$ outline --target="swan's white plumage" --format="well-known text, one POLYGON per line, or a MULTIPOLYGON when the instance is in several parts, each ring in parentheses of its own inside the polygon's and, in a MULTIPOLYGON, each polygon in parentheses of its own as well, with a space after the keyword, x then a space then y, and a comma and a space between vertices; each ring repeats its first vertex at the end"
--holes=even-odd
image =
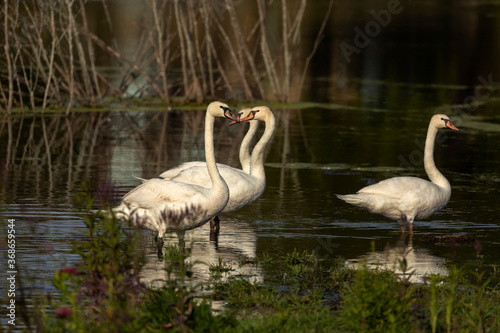
POLYGON ((229 191, 227 185, 221 177, 216 166, 213 145, 213 125, 215 117, 225 117, 225 112, 229 109, 226 104, 214 102, 208 105, 205 122, 205 147, 206 157, 205 170, 209 176, 209 181, 203 185, 195 185, 177 181, 157 178, 145 181, 125 195, 120 206, 113 209, 119 218, 130 218, 132 224, 158 231, 159 238, 163 237, 166 232, 170 230, 177 231, 180 237, 185 230, 195 228, 205 223, 218 214, 225 206, 229 198, 229 191))
POLYGON ((397 177, 382 181, 376 184, 365 187, 353 195, 338 195, 339 198, 349 203, 366 209, 373 213, 380 214, 395 220, 399 220, 402 214, 419 219, 425 218, 429 216, 446 205, 449 198, 438 186, 425 180, 414 177, 397 177))
POLYGON ((385 180, 375 184, 364 187, 355 194, 343 195, 337 195, 338 198, 356 206, 364 208, 373 213, 380 214, 389 218, 400 221, 402 233, 405 231, 404 224, 408 220, 411 234, 413 231, 413 223, 414 219, 421 219, 429 216, 443 208, 448 202, 451 196, 451 186, 445 177, 439 172, 434 163, 433 153, 435 139, 438 129, 447 127, 458 131, 446 115, 439 114, 432 117, 429 125, 424 152, 424 166, 427 174, 432 182, 415 177, 396 177, 385 180))
MULTIPOLYGON (((264 106, 242 110, 243 115, 254 111, 254 120, 250 120, 250 126, 240 148, 240 162, 242 165, 242 169, 235 168, 222 164, 217 164, 220 174, 227 184, 229 188, 229 201, 221 212, 230 212, 235 211, 255 201, 261 196, 265 189, 264 155, 265 149, 273 134, 275 127, 275 120, 274 116, 269 108, 264 106), (261 138, 254 148, 251 157, 248 151, 248 147, 251 140, 257 129, 257 121, 261 121, 265 122, 266 128, 261 138)), ((179 182, 204 186, 210 182, 210 179, 204 162, 188 162, 161 174, 160 177, 179 182)))

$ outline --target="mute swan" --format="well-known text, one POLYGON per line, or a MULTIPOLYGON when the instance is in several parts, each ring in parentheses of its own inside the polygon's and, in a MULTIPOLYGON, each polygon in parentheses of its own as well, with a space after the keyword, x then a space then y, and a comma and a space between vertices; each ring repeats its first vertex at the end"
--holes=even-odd
MULTIPOLYGON (((264 154, 266 147, 274 132, 275 128, 275 119, 271 110, 265 106, 261 106, 250 109, 245 109, 242 113, 249 113, 246 117, 240 119, 241 122, 250 121, 250 127, 243 141, 240 150, 240 161, 243 168, 242 170, 222 164, 217 164, 221 175, 226 182, 229 188, 229 200, 222 212, 232 212, 252 203, 262 195, 265 189, 266 182, 264 166, 264 154), (257 128, 258 122, 252 119, 264 121, 266 126, 264 133, 255 146, 250 157, 248 151, 248 146, 257 128), (250 158, 250 164, 245 162, 250 158)), ((190 162, 182 165, 177 168, 162 173, 159 177, 180 182, 205 186, 211 182, 203 162, 190 162)), ((216 216, 211 223, 211 232, 219 233, 219 218, 216 216)))
POLYGON ((207 108, 205 122, 205 132, 204 136, 206 160, 205 170, 209 176, 208 181, 201 185, 191 184, 170 180, 156 178, 145 181, 125 195, 120 205, 113 210, 118 218, 130 218, 132 225, 148 228, 158 232, 158 257, 162 257, 163 237, 167 231, 174 230, 177 234, 181 243, 186 230, 201 226, 222 211, 229 199, 229 191, 226 183, 219 173, 215 160, 213 140, 213 126, 215 117, 224 117, 234 120, 240 121, 233 116, 228 106, 220 102, 211 102, 207 108))
POLYGON ((437 133, 440 128, 447 128, 458 131, 447 116, 442 114, 436 114, 431 119, 429 126, 425 143, 424 160, 424 168, 431 182, 415 177, 394 177, 360 189, 357 194, 341 195, 337 195, 338 198, 356 206, 364 208, 371 212, 383 215, 391 219, 398 220, 400 223, 401 232, 405 233, 405 223, 409 222, 410 234, 413 234, 413 223, 414 219, 418 219, 425 218, 440 210, 448 203, 451 195, 451 187, 448 181, 439 171, 435 165, 433 156, 435 139, 437 133))

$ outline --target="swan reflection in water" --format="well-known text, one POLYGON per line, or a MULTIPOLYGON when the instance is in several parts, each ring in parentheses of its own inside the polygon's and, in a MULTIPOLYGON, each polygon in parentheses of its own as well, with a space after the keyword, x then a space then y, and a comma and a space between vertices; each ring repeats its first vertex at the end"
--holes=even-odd
POLYGON ((436 274, 445 276, 448 275, 448 269, 443 265, 444 258, 432 255, 428 249, 419 247, 415 248, 411 239, 406 246, 402 238, 396 247, 387 246, 384 251, 378 252, 372 252, 355 259, 347 261, 347 267, 360 268, 364 266, 373 269, 380 269, 391 270, 402 279, 407 280, 412 283, 423 284, 428 284, 428 276, 436 274))
MULTIPOLYGON (((256 244, 257 238, 254 230, 249 223, 240 220, 225 214, 224 233, 223 231, 216 241, 209 241, 210 229, 210 225, 205 223, 202 227, 187 231, 186 230, 185 239, 186 248, 190 249, 185 252, 190 254, 185 260, 186 264, 191 265, 193 274, 186 282, 195 284, 209 282, 211 275, 209 265, 219 265, 219 260, 225 267, 233 269, 226 273, 222 273, 221 281, 225 281, 229 276, 234 277, 242 277, 247 279, 252 282, 262 282, 263 278, 261 268, 252 264, 247 264, 240 267, 239 262, 243 259, 250 259, 256 257, 256 244)), ((147 285, 160 286, 168 279, 168 274, 165 268, 172 263, 167 260, 164 262, 159 262, 153 247, 148 254, 146 264, 142 271, 141 277, 141 281, 147 285)), ((165 236, 165 246, 177 245, 178 241, 174 235, 169 234, 165 236)))

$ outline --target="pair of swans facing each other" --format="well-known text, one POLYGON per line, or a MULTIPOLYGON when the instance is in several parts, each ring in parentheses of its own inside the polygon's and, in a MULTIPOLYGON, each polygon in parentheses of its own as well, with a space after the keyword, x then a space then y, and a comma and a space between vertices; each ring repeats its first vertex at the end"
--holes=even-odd
POLYGON ((435 166, 433 155, 436 135, 439 129, 446 128, 459 131, 445 114, 436 114, 431 119, 428 128, 424 151, 424 168, 430 181, 415 177, 394 177, 360 189, 356 194, 337 195, 338 198, 350 204, 364 208, 373 213, 380 214, 394 220, 399 221, 402 234, 406 232, 405 225, 408 222, 410 234, 413 234, 413 223, 415 219, 423 219, 442 209, 448 202, 451 196, 451 185, 435 166))
POLYGON ((190 162, 162 173, 159 178, 155 178, 145 181, 124 196, 120 205, 112 210, 118 218, 130 218, 132 225, 147 228, 158 232, 158 258, 162 257, 163 238, 166 232, 174 231, 178 234, 179 240, 183 240, 185 231, 198 227, 215 218, 221 212, 233 211, 251 203, 261 196, 265 188, 265 176, 263 162, 265 148, 274 131, 274 116, 268 107, 260 107, 251 109, 246 117, 235 117, 227 105, 220 102, 211 102, 207 108, 205 122, 205 132, 204 137, 206 162, 190 162), (266 129, 263 135, 255 147, 251 156, 248 152, 248 146, 256 129, 257 122, 250 122, 250 129, 246 136, 246 152, 240 153, 240 159, 242 159, 243 171, 215 162, 213 139, 213 125, 216 117, 227 118, 234 121, 230 124, 248 121, 253 119, 266 121, 266 129))
MULTIPOLYGON (((241 122, 249 121, 250 125, 243 139, 240 147, 239 156, 240 162, 242 169, 235 168, 222 164, 217 163, 218 170, 228 186, 229 190, 229 200, 221 213, 232 212, 240 209, 252 203, 262 195, 266 186, 266 180, 264 166, 264 157, 266 148, 273 135, 275 128, 275 117, 269 108, 264 106, 242 109, 239 113, 238 118, 243 114, 244 118, 239 118, 241 122), (258 121, 265 122, 265 130, 261 137, 254 147, 251 156, 249 151, 249 147, 258 127, 258 121)), ((189 184, 199 185, 207 187, 210 186, 211 182, 206 166, 206 162, 195 161, 193 162, 186 162, 179 166, 164 172, 159 176, 161 178, 189 184)), ((220 227, 220 219, 216 216, 210 220, 211 234, 218 234, 220 227)), ((234 120, 230 125, 235 124, 234 120)))

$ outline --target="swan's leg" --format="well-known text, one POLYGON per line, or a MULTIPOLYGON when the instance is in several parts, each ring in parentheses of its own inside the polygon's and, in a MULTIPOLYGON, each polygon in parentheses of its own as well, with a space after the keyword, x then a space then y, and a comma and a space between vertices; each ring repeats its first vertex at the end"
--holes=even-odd
POLYGON ((412 217, 408 219, 409 227, 410 236, 411 235, 413 235, 413 224, 414 218, 412 217))
POLYGON ((401 233, 403 233, 404 234, 406 230, 405 224, 406 224, 407 219, 406 215, 402 214, 401 214, 399 222, 400 222, 400 227, 401 233))
POLYGON ((211 234, 215 233, 218 234, 220 230, 220 220, 217 215, 214 218, 210 220, 210 230, 211 234))

